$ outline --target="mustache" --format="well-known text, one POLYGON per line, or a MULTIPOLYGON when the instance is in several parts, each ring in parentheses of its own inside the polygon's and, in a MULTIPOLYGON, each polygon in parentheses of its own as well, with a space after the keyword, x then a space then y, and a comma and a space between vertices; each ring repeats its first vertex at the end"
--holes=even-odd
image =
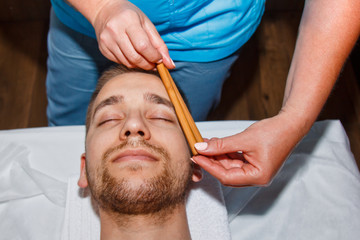
POLYGON ((117 152, 126 148, 140 148, 138 147, 144 148, 148 150, 152 153, 156 155, 160 155, 165 160, 169 159, 169 153, 163 147, 152 144, 141 138, 131 138, 133 139, 128 139, 121 143, 117 145, 106 150, 103 155, 102 158, 103 163, 106 163, 111 155, 117 152))

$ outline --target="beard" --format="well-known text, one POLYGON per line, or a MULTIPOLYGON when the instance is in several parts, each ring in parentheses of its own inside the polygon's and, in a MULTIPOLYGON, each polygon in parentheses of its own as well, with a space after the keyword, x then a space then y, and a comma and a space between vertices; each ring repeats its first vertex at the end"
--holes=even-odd
MULTIPOLYGON (((103 155, 101 165, 95 170, 96 175, 92 177, 93 174, 88 174, 88 170, 86 171, 89 182, 89 187, 94 200, 98 203, 99 207, 105 211, 121 214, 130 215, 150 215, 158 213, 170 213, 177 205, 185 203, 185 199, 189 189, 193 170, 191 161, 184 159, 184 164, 187 164, 183 173, 174 174, 179 169, 173 169, 169 166, 171 161, 168 154, 164 148, 150 144, 142 139, 137 141, 126 141, 115 147, 108 149, 103 155), (138 187, 131 187, 131 179, 122 178, 111 175, 109 171, 108 158, 113 153, 127 147, 136 147, 139 146, 143 147, 160 156, 160 159, 162 168, 159 174, 143 181, 138 187)), ((129 171, 141 171, 141 166, 129 167, 129 171)))

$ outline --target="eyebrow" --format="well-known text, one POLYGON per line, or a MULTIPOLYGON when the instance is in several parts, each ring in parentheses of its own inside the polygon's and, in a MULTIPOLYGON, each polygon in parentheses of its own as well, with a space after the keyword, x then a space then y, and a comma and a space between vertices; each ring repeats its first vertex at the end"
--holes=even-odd
MULTIPOLYGON (((115 95, 117 96, 111 96, 100 102, 95 108, 93 113, 92 118, 94 118, 97 112, 101 109, 107 106, 109 106, 117 104, 124 102, 124 96, 120 95, 115 95)), ((156 104, 161 104, 166 106, 172 109, 174 109, 172 102, 156 94, 147 92, 147 93, 144 94, 144 100, 151 103, 156 104)))
POLYGON ((166 106, 172 109, 174 109, 174 107, 172 103, 168 100, 156 94, 147 92, 147 93, 144 94, 144 100, 151 103, 156 104, 161 104, 166 106))
POLYGON ((117 95, 115 96, 111 96, 102 101, 95 107, 92 118, 94 118, 96 113, 101 109, 105 107, 110 105, 114 105, 120 103, 122 103, 124 101, 124 97, 121 95, 117 95))

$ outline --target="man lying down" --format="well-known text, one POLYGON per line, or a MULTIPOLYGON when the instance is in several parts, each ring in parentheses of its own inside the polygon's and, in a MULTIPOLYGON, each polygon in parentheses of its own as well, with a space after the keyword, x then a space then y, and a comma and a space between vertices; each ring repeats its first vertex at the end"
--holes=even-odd
MULTIPOLYGON (((84 189, 83 193, 91 192, 93 207, 90 206, 88 196, 73 198, 68 193, 62 240, 71 239, 98 239, 99 234, 102 240, 113 239, 150 239, 162 240, 191 239, 195 240, 258 239, 276 240, 281 239, 359 239, 358 220, 359 206, 359 174, 342 161, 349 143, 336 142, 336 154, 329 153, 329 149, 334 148, 334 140, 325 136, 319 140, 319 132, 305 138, 300 145, 289 158, 270 186, 263 188, 221 188, 219 182, 191 161, 189 149, 166 91, 159 77, 152 72, 143 72, 117 67, 106 72, 100 79, 88 109, 86 128, 85 152, 81 158, 81 169, 78 185, 84 189), (84 214, 85 204, 93 216, 89 221, 88 213, 84 214), (74 204, 74 199, 82 204, 74 204), (321 153, 319 147, 326 152, 321 153)), ((77 182, 72 180, 76 196, 78 196, 77 182)))
MULTIPOLYGON (((164 89, 158 77, 150 74, 117 69, 107 73, 100 81, 104 87, 95 96, 89 109, 86 136, 86 154, 82 156, 80 180, 74 157, 78 158, 83 148, 83 128, 31 129, 23 131, 3 131, 0 135, 1 154, 0 161, 0 220, 0 239, 34 239, 91 240, 106 239, 174 239, 178 238, 198 240, 255 239, 277 240, 282 239, 301 240, 305 239, 328 240, 348 239, 358 240, 360 235, 360 177, 344 131, 339 123, 333 121, 316 124, 291 155, 271 184, 263 188, 221 188, 219 182, 204 171, 202 177, 200 170, 190 161, 188 148, 164 89), (85 189, 79 190, 77 184, 85 189)), ((249 124, 219 123, 199 123, 205 137, 222 136, 245 128, 249 124)))
POLYGON ((153 73, 127 69, 119 66, 106 71, 100 78, 88 109, 86 124, 86 141, 85 152, 81 158, 81 172, 78 184, 81 188, 89 187, 93 200, 98 205, 101 228, 101 240, 112 239, 173 239, 191 239, 185 204, 191 184, 200 181, 202 177, 202 170, 190 160, 190 152, 186 141, 177 119, 173 106, 159 77, 153 73))

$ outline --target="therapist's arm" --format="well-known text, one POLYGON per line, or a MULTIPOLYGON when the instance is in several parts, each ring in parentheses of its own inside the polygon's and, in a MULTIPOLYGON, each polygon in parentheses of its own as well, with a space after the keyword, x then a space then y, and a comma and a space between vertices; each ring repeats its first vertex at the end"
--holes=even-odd
POLYGON ((193 157, 194 161, 211 174, 220 180, 224 185, 233 186, 265 185, 269 184, 295 146, 307 134, 320 112, 329 95, 345 61, 352 49, 360 33, 360 0, 308 0, 305 5, 299 29, 295 50, 287 80, 284 98, 283 106, 278 115, 258 122, 252 125, 243 132, 229 137, 209 140, 206 144, 202 143, 196 146, 200 155, 193 157), (242 150, 242 154, 236 153, 242 150))
POLYGON ((126 0, 68 0, 68 2, 84 15, 93 26, 95 30, 100 50, 105 57, 112 61, 123 64, 130 68, 138 67, 144 69, 150 70, 155 68, 155 63, 162 61, 167 68, 171 69, 175 67, 169 55, 168 49, 153 24, 143 12, 133 4, 126 0))

